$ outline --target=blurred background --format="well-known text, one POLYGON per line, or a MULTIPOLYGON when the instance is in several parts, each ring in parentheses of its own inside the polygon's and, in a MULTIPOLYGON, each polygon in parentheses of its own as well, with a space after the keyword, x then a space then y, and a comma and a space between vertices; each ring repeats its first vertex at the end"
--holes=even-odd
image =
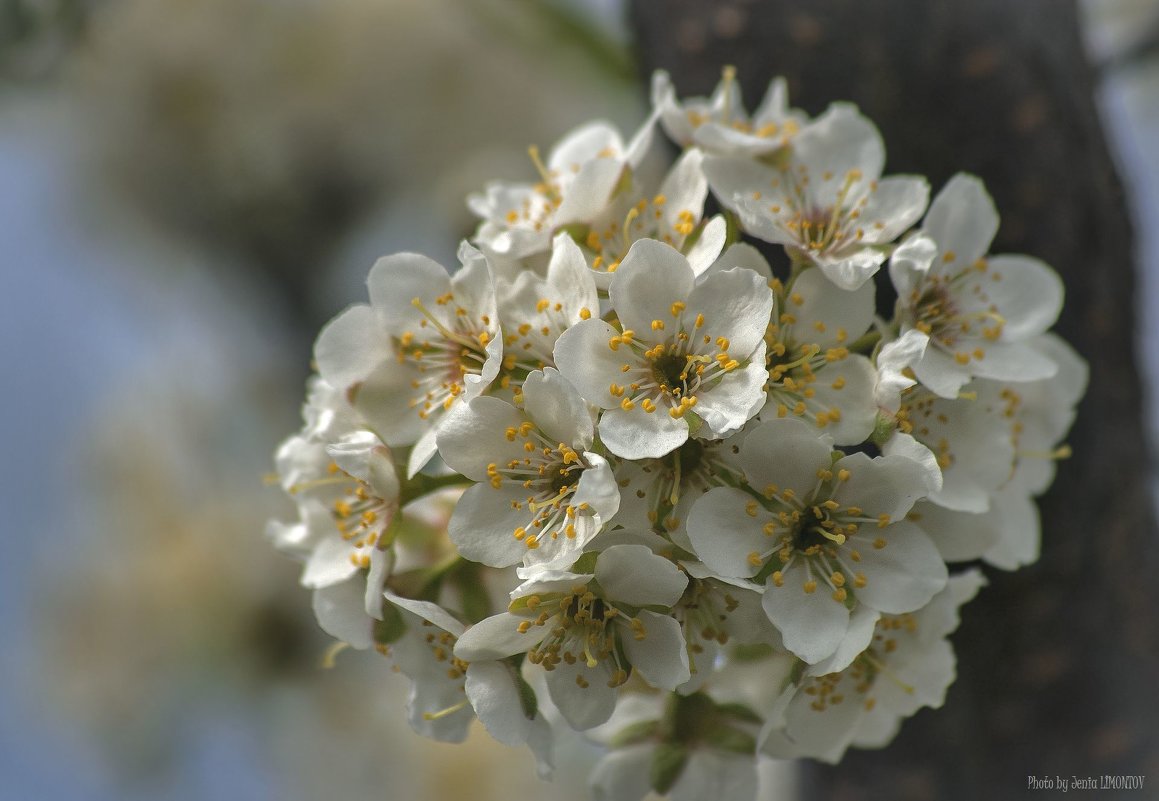
MULTIPOLYGON (((297 428, 312 339, 324 320, 363 296, 366 270, 378 255, 412 249, 452 265, 458 241, 475 227, 462 198, 492 178, 531 179, 527 145, 549 146, 568 128, 598 116, 631 132, 646 116, 646 78, 638 74, 625 7, 617 0, 0 0, 0 347, 4 368, 0 495, 0 799, 437 799, 584 798, 592 753, 578 741, 563 746, 556 784, 538 783, 529 753, 504 749, 478 730, 465 747, 432 744, 412 734, 405 723, 406 681, 373 656, 345 653, 330 670, 321 667, 328 640, 316 627, 294 563, 274 552, 263 539, 265 519, 292 511, 280 492, 263 484, 278 440, 297 428)), ((1147 375, 1159 376, 1159 53, 1159 5, 1152 0, 1091 0, 1083 4, 1086 41, 1100 75, 1100 105, 1133 206, 1139 252, 1138 341, 1147 375)), ((1159 399, 1151 392, 1147 420, 1159 420, 1159 399)))

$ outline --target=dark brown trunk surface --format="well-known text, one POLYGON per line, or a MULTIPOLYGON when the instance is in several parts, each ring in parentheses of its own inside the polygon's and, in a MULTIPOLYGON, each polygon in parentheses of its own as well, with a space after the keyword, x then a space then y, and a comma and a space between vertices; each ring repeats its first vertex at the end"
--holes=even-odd
POLYGON ((809 799, 1006 799, 1027 795, 1027 777, 1148 774, 1145 788, 1122 797, 1159 799, 1159 564, 1150 496, 1139 378, 1134 359, 1134 246, 1126 205, 1094 103, 1095 79, 1080 43, 1076 8, 1066 0, 974 0, 967 2, 852 0, 717 2, 710 0, 633 0, 632 14, 645 76, 657 67, 670 71, 681 96, 710 93, 724 64, 736 64, 750 109, 759 100, 770 76, 787 76, 792 104, 816 114, 833 100, 852 100, 881 128, 888 152, 887 173, 915 172, 928 176, 935 192, 958 170, 981 175, 994 197, 1003 220, 993 252, 1030 253, 1053 265, 1067 282, 1067 304, 1056 330, 1091 362, 1091 385, 1071 436, 1074 457, 1060 464, 1056 482, 1041 502, 1044 542, 1040 563, 1011 575, 988 569, 991 584, 966 610, 955 640, 960 673, 943 710, 919 712, 886 750, 851 752, 839 767, 807 766, 804 795, 809 799))

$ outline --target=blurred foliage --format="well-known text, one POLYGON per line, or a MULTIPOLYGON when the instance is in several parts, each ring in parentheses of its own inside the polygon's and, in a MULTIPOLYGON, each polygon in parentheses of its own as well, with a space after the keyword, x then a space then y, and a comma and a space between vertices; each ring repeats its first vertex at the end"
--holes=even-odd
POLYGON ((93 7, 98 0, 0 0, 0 80, 13 81, 34 81, 52 76, 84 33, 93 7))

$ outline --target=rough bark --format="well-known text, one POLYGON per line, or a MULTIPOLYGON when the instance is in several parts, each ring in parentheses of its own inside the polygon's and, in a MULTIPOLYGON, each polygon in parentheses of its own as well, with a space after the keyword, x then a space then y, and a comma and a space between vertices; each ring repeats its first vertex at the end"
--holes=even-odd
MULTIPOLYGON (((1157 542, 1149 493, 1140 381, 1134 362, 1134 251, 1127 207, 1094 105, 1095 77, 1082 52, 1075 6, 1062 0, 977 0, 939 4, 921 0, 841 0, 738 2, 634 0, 632 14, 645 76, 657 67, 670 71, 681 95, 707 94, 716 83, 723 64, 736 64, 748 103, 755 104, 771 75, 786 75, 793 103, 815 114, 832 100, 853 100, 881 128, 889 156, 887 173, 917 172, 929 176, 935 191, 957 170, 983 177, 1003 217, 994 252, 1024 252, 1043 258, 1063 274, 1068 304, 1056 329, 1091 362, 1091 385, 1070 438, 1075 456, 1060 464, 1056 483, 1041 501, 1044 547, 1040 563, 1013 574, 988 570, 991 585, 967 609, 955 640, 960 673, 943 710, 922 712, 906 723, 896 741, 883 752, 852 752, 835 769, 809 765, 805 783, 807 799, 962 799, 1019 797, 1026 789, 1028 775, 1077 777, 1149 773, 1149 783, 1159 783, 1159 654, 1157 542)), ((1153 797, 1154 787, 1130 797, 1153 797)))

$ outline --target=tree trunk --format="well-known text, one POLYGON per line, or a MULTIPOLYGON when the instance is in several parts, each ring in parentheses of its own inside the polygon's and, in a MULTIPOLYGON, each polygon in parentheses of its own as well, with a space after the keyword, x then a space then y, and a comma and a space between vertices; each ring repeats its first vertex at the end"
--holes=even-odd
POLYGON ((943 709, 918 713, 885 751, 850 752, 839 767, 807 766, 804 786, 807 799, 998 799, 1022 796, 1029 776, 1076 777, 1147 773, 1149 786, 1129 797, 1153 797, 1159 778, 1159 629, 1152 616, 1159 607, 1159 549, 1152 515, 1139 379, 1134 362, 1134 250, 1127 209, 1094 105, 1095 78, 1080 45, 1076 8, 1063 0, 976 0, 948 4, 916 0, 839 0, 739 2, 634 0, 632 14, 645 74, 658 67, 670 71, 681 97, 711 92, 724 64, 736 64, 750 108, 774 74, 788 77, 792 103, 816 114, 833 100, 852 100, 881 128, 889 156, 886 174, 912 172, 927 175, 935 192, 958 170, 979 174, 994 197, 1003 221, 993 252, 1031 253, 1056 267, 1067 285, 1067 304, 1056 329, 1091 362, 1091 385, 1069 439, 1075 456, 1060 464, 1056 484, 1041 501, 1044 552, 1038 564, 1013 574, 987 570, 991 585, 966 609, 956 637, 960 673, 943 709))

